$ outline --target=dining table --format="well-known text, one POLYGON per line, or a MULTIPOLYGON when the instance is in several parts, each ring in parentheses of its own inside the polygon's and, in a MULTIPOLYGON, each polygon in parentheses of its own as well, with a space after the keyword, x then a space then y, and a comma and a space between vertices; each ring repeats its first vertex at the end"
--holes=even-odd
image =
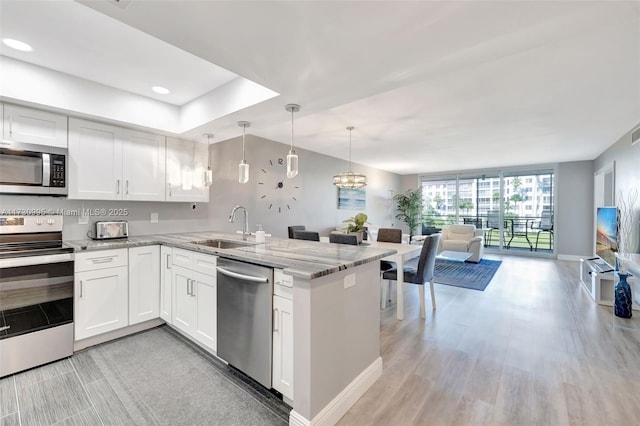
MULTIPOLYGON (((403 269, 404 262, 408 260, 419 256, 422 248, 421 244, 394 243, 390 242, 367 241, 368 246, 373 247, 392 249, 396 251, 396 253, 381 259, 396 263, 398 271, 402 271, 403 269)), ((404 281, 403 279, 404 273, 397 273, 397 302, 396 307, 398 320, 403 320, 404 316, 403 289, 404 281)), ((385 305, 385 301, 381 299, 381 308, 384 309, 385 305)))

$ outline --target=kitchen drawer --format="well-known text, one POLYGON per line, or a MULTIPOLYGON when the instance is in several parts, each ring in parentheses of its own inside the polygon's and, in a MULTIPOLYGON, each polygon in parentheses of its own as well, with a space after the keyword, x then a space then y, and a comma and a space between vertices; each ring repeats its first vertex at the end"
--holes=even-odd
POLYGON ((283 270, 281 269, 274 269, 274 283, 277 285, 281 285, 287 287, 293 287, 293 276, 284 274, 283 270))
POLYGON ((172 263, 174 265, 180 266, 191 269, 192 268, 195 252, 187 250, 177 248, 173 248, 172 251, 173 256, 172 263))
POLYGON ((123 249, 103 250, 80 253, 75 253, 75 272, 79 272, 103 269, 108 268, 126 266, 128 265, 128 249, 124 248, 123 249))
POLYGON ((289 300, 293 300, 293 277, 289 275, 285 275, 281 269, 274 269, 274 295, 283 297, 289 300))
POLYGON ((213 276, 216 276, 217 272, 216 270, 217 258, 216 256, 199 253, 195 252, 194 255, 194 261, 192 269, 198 272, 213 276))
POLYGON ((184 267, 190 270, 203 273, 204 274, 212 276, 216 276, 216 256, 188 250, 173 248, 173 264, 179 266, 184 267))

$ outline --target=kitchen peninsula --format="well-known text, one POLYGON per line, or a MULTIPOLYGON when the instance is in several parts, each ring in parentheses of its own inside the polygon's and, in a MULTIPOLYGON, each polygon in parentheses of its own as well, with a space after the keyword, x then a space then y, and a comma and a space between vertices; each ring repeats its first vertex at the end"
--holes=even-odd
POLYGON ((126 240, 98 241, 85 240, 64 242, 79 254, 102 250, 126 249, 160 245, 163 251, 170 248, 177 252, 189 252, 229 259, 275 268, 292 282, 293 320, 293 388, 292 407, 289 423, 297 425, 320 424, 334 424, 382 374, 382 360, 380 355, 379 266, 378 259, 393 254, 393 250, 286 239, 268 238, 266 243, 258 244, 251 240, 244 242, 236 235, 208 232, 131 237, 126 240), (227 244, 232 248, 218 248, 202 243, 219 240, 236 244, 227 244))

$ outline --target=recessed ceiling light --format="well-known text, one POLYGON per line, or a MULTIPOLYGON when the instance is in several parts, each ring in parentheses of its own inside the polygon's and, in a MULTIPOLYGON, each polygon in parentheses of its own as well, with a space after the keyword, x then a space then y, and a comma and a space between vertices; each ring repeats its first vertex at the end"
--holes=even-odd
POLYGON ((14 49, 26 52, 30 52, 34 49, 28 44, 18 40, 6 38, 3 38, 2 41, 5 45, 14 49))
POLYGON ((155 92, 159 94, 169 94, 170 92, 170 90, 164 87, 160 86, 153 86, 152 89, 155 92))

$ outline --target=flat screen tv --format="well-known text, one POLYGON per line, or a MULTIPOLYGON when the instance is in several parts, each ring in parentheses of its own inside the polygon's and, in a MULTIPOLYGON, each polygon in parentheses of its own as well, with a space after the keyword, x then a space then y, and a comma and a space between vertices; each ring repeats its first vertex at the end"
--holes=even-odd
POLYGON ((618 250, 618 209, 615 207, 598 207, 597 210, 596 237, 596 255, 600 257, 612 267, 615 265, 615 254, 618 250))

